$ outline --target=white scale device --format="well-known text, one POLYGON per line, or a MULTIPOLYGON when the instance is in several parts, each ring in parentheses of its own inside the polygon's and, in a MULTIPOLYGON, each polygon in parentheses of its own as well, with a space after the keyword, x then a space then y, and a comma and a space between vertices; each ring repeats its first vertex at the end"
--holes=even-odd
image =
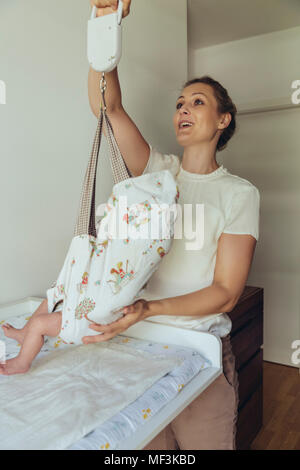
POLYGON ((117 12, 99 17, 96 17, 97 7, 93 7, 92 10, 91 17, 88 22, 87 52, 89 65, 96 71, 101 72, 110 72, 117 66, 120 60, 122 52, 122 25, 123 1, 119 0, 117 12))

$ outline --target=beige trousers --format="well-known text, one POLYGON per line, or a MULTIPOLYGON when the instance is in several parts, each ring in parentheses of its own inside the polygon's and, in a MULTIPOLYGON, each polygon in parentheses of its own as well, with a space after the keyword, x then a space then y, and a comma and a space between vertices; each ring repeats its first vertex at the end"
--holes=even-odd
POLYGON ((238 405, 238 377, 235 368, 235 358, 232 352, 230 340, 230 335, 228 335, 222 339, 223 373, 148 444, 143 450, 236 450, 235 440, 238 405))

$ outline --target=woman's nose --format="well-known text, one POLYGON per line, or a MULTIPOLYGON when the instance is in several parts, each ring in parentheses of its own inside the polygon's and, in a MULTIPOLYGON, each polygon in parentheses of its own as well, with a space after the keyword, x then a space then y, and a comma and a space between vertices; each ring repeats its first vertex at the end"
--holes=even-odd
POLYGON ((189 107, 182 106, 180 109, 180 114, 188 114, 190 112, 188 108, 189 107))

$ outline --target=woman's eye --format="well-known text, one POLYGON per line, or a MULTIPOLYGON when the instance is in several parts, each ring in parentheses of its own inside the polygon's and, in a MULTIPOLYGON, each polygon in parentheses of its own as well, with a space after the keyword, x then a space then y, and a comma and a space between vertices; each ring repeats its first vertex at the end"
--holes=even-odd
MULTIPOLYGON (((197 104, 197 102, 201 102, 199 103, 204 104, 202 100, 198 98, 199 99, 195 99, 194 104, 197 104)), ((182 103, 177 103, 176 108, 176 109, 180 109, 180 108, 182 105, 182 103)))

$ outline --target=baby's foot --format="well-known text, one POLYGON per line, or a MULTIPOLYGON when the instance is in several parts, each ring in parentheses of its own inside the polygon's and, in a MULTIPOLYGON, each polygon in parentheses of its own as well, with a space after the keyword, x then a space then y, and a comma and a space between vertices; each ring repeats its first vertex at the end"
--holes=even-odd
POLYGON ((25 333, 24 328, 20 329, 15 328, 11 325, 6 323, 7 324, 2 325, 2 328, 4 333, 6 337, 14 339, 17 341, 21 344, 22 344, 25 336, 25 333))
POLYGON ((30 364, 22 362, 19 357, 17 357, 12 359, 6 360, 6 361, 5 365, 0 363, 0 375, 10 375, 26 373, 30 368, 30 364))

